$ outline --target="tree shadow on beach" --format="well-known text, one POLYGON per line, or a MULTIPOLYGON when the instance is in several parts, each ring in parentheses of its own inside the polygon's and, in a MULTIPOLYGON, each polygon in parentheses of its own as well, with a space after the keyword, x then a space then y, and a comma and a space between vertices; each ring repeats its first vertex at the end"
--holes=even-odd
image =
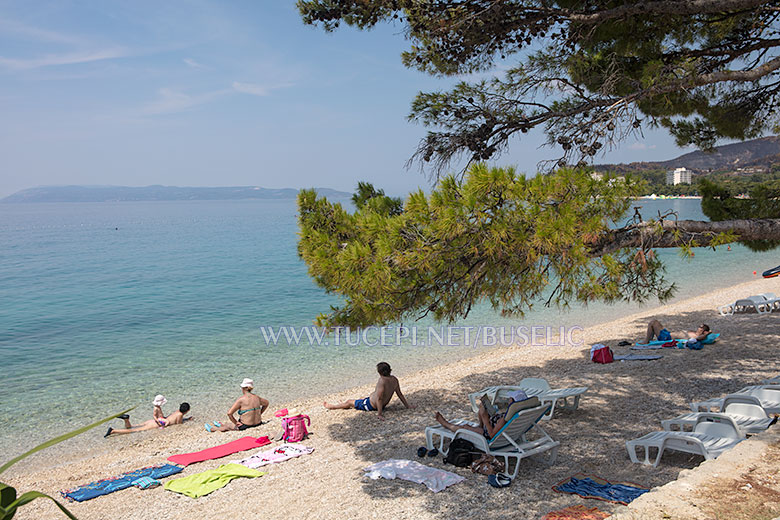
POLYGON ((638 352, 617 345, 622 340, 644 340, 646 321, 632 321, 624 337, 590 338, 611 347, 615 353, 661 354, 664 358, 652 361, 625 361, 603 365, 590 362, 587 348, 563 347, 536 364, 530 347, 512 347, 529 356, 514 356, 513 362, 487 371, 476 371, 455 381, 441 381, 441 388, 410 391, 406 397, 419 408, 407 411, 397 400, 390 404, 385 422, 366 417, 363 412, 344 413, 344 420, 330 427, 329 436, 351 446, 357 456, 368 465, 387 459, 410 459, 466 477, 465 481, 434 495, 423 486, 403 481, 365 480, 363 490, 374 502, 408 498, 424 501, 426 510, 443 519, 473 515, 483 518, 540 518, 545 512, 577 504, 613 511, 619 506, 603 502, 586 501, 576 496, 555 493, 550 487, 578 472, 593 474, 612 481, 634 482, 644 487, 656 487, 676 479, 681 470, 694 468, 702 462, 703 457, 668 451, 657 468, 630 463, 624 442, 661 429, 661 421, 690 411, 689 403, 724 395, 777 374, 776 338, 780 337, 780 319, 772 315, 713 316, 712 310, 655 316, 670 330, 690 330, 705 322, 722 337, 700 351, 669 348, 638 352), (466 394, 491 385, 514 385, 527 376, 546 378, 552 387, 588 386, 577 410, 558 410, 552 420, 539 423, 560 445, 557 461, 551 466, 532 459, 523 459, 517 479, 507 489, 490 488, 485 476, 473 474, 469 469, 443 465, 441 457, 419 459, 416 455, 417 448, 425 444, 424 428, 434 424, 433 413, 439 409, 446 418, 475 418, 466 394))

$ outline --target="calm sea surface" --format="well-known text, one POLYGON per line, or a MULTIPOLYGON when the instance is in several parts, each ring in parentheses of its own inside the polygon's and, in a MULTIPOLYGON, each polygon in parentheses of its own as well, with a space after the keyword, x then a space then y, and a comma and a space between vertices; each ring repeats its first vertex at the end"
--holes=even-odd
MULTIPOLYGON (((374 364, 385 359, 400 374, 473 353, 473 346, 428 346, 355 344, 326 347, 265 344, 260 326, 305 326, 339 300, 314 285, 296 254, 297 229, 295 201, 234 201, 13 204, 0 205, 0 350, 3 372, 0 382, 0 462, 46 439, 133 405, 139 407, 136 417, 149 417, 153 395, 161 393, 168 397, 167 413, 180 401, 189 401, 198 420, 220 418, 238 394, 236 387, 245 376, 255 379, 258 393, 277 403, 334 391, 375 380, 374 364)), ((752 253, 739 245, 729 251, 698 250, 694 262, 680 259, 676 250, 659 251, 667 263, 668 277, 678 283, 678 299, 754 278, 752 270, 762 271, 780 263, 778 252, 752 253)), ((484 306, 457 325, 515 325, 588 326, 638 311, 637 305, 573 307, 568 313, 539 307, 522 319, 503 319, 484 306)), ((638 202, 646 218, 670 208, 679 212, 680 218, 704 219, 697 200, 643 201, 638 202)), ((102 428, 82 436, 91 443, 103 433, 102 428)))

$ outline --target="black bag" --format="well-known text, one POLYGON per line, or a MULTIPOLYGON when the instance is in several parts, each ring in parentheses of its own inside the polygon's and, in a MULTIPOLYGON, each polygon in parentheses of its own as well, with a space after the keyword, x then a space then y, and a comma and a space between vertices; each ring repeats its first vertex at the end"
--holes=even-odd
POLYGON ((479 450, 477 450, 473 443, 461 438, 456 438, 450 443, 448 452, 446 456, 443 460, 445 464, 451 464, 458 467, 470 467, 473 461, 480 457, 484 453, 479 450))

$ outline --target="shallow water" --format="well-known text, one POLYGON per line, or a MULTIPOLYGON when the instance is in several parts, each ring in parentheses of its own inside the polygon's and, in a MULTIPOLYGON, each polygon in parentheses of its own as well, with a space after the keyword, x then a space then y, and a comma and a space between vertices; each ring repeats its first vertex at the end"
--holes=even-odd
MULTIPOLYGON (((179 401, 190 401, 198 418, 220 417, 238 394, 237 385, 245 376, 255 379, 258 393, 278 403, 330 392, 375 380, 374 363, 386 359, 399 374, 472 354, 474 346, 411 346, 409 340, 397 341, 394 336, 382 344, 375 330, 368 335, 368 345, 352 337, 349 344, 321 346, 267 345, 259 327, 304 326, 338 300, 313 284, 296 253, 297 231, 294 200, 19 204, 0 204, 0 353, 5 371, 0 381, 0 451, 5 459, 57 434, 131 406, 139 406, 138 416, 151 416, 151 399, 160 392, 169 398, 166 413, 179 401)), ((675 249, 658 251, 667 264, 668 277, 678 283, 678 299, 753 279, 752 270, 760 272, 779 263, 777 253, 751 253, 739 245, 728 251, 697 250, 695 261, 680 259, 675 249)), ((593 325, 638 311, 639 305, 591 305, 586 308, 575 306, 568 312, 539 307, 522 319, 504 319, 483 305, 457 326, 512 325, 565 327, 593 325)), ((703 219, 697 200, 645 201, 638 202, 646 218, 671 208, 683 218, 703 219)))

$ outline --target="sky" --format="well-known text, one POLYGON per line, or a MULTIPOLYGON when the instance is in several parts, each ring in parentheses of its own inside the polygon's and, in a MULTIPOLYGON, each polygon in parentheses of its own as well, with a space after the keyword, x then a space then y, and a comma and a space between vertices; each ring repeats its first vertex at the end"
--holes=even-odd
MULTIPOLYGON (((351 192, 359 181, 369 181, 395 196, 420 188, 429 189, 432 182, 415 166, 408 170, 405 164, 428 129, 406 120, 416 92, 446 89, 460 78, 435 78, 403 67, 399 54, 408 47, 400 24, 387 24, 366 32, 344 27, 333 33, 303 24, 292 0, 180 1, 108 0, 0 1, 0 198, 39 185, 84 185, 261 186, 271 188, 328 187, 351 192)), ((649 132, 642 141, 623 142, 619 149, 597 158, 597 162, 626 162, 670 159, 691 150, 680 150, 665 132, 649 132)), ((512 140, 509 151, 491 163, 533 174, 539 161, 556 157, 554 149, 544 148, 541 132, 512 140)))

